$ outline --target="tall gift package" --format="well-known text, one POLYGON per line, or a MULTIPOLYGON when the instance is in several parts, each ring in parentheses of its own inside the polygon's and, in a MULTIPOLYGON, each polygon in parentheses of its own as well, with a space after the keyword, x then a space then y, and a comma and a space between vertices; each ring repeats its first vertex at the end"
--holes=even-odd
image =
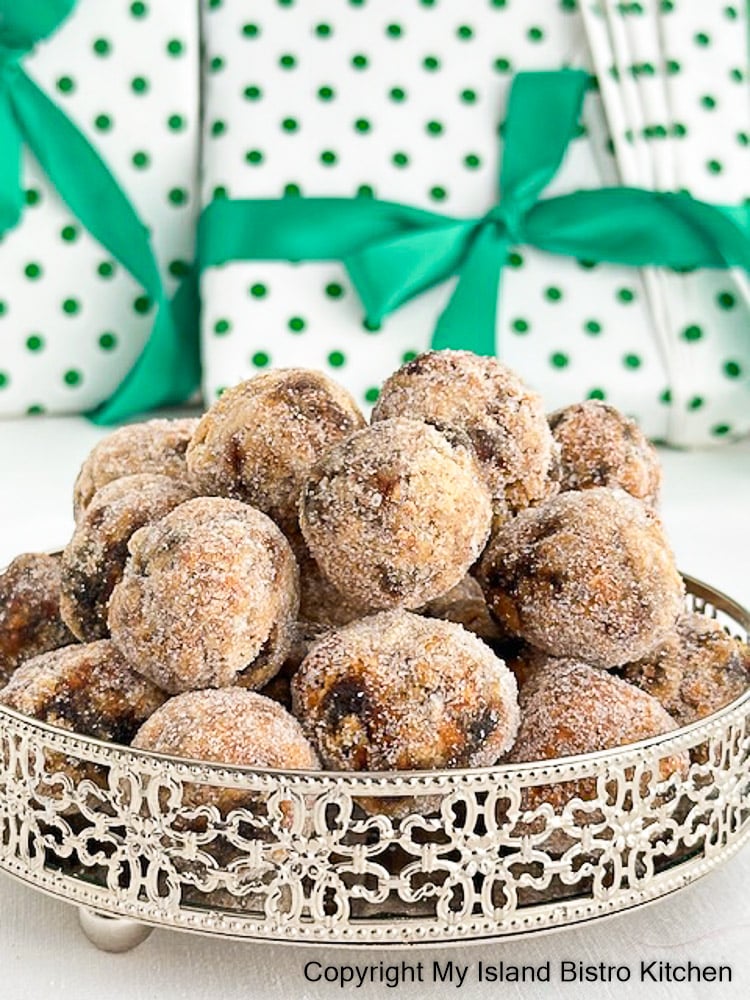
POLYGON ((205 41, 201 257, 203 382, 207 402, 232 383, 270 366, 312 366, 339 378, 367 405, 387 373, 428 347, 465 347, 500 356, 545 396, 551 408, 585 397, 605 399, 638 418, 649 436, 682 445, 723 442, 750 429, 748 308, 743 187, 747 184, 746 11, 708 0, 689 16, 676 5, 468 0, 462 4, 408 0, 290 2, 202 0, 205 41), (704 146, 717 131, 730 152, 721 157, 704 146), (682 95, 685 88, 695 97, 688 129, 682 95), (707 49, 717 71, 705 81, 707 49))

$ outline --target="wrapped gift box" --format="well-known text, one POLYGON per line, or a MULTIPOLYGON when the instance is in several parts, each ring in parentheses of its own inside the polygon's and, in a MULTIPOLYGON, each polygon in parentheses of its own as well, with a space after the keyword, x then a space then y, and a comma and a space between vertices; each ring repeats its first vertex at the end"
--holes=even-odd
MULTIPOLYGON (((375 5, 322 0, 314 5, 204 0, 205 59, 203 203, 216 198, 251 199, 307 196, 374 197, 461 217, 480 217, 498 202, 497 178, 503 154, 502 123, 514 71, 549 70, 568 65, 593 70, 590 32, 576 3, 528 5, 470 0, 460 5, 381 0, 375 5)), ((653 297, 646 271, 545 254, 526 245, 513 248, 504 271, 496 333, 496 352, 542 393, 551 408, 588 396, 605 399, 637 417, 651 437, 681 441, 712 440, 711 428, 726 425, 736 434, 746 430, 750 416, 739 407, 737 395, 715 393, 699 427, 675 432, 670 392, 674 373, 669 346, 655 328, 653 297)), ((412 299, 373 330, 340 262, 235 261, 206 269, 202 277, 204 389, 208 401, 227 386, 267 366, 305 365, 326 370, 348 385, 363 404, 372 403, 382 379, 405 359, 426 348, 455 282, 447 281, 412 299)), ((599 93, 588 94, 579 134, 544 196, 622 183, 622 174, 599 93)), ((716 367, 726 364, 721 349, 714 347, 716 367)), ((698 325, 685 316, 681 328, 698 325)))
MULTIPOLYGON (((24 70, 81 131, 101 157, 149 230, 167 294, 173 292, 193 258, 197 206, 198 118, 198 5, 167 0, 111 0, 105 5, 92 0, 46 0, 40 8, 74 8, 59 28, 20 60, 24 70)), ((22 182, 26 199, 20 223, 2 234, 0 249, 0 414, 87 411, 109 397, 139 357, 154 321, 154 308, 143 288, 85 228, 61 198, 27 144, 22 150, 22 182)), ((5 21, 0 16, 0 36, 23 13, 11 3, 5 21)))

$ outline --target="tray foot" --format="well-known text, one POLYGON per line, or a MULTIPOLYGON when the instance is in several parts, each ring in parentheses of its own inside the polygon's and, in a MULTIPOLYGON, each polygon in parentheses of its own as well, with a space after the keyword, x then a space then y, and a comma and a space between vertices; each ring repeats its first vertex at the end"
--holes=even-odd
POLYGON ((149 937, 153 929, 128 918, 110 916, 81 906, 78 911, 81 929, 90 942, 100 950, 112 953, 123 953, 134 949, 149 937))

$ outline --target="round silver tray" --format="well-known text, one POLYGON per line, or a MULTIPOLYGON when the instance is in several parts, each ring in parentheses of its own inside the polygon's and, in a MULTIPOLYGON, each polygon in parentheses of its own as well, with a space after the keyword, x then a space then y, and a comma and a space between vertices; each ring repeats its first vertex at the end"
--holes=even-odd
MULTIPOLYGON (((508 938, 576 925, 650 902, 684 887, 733 855, 750 834, 750 692, 711 717, 664 736, 609 751, 541 763, 439 772, 371 774, 257 771, 184 761, 112 745, 57 729, 0 707, 0 868, 34 887, 80 906, 83 929, 99 947, 121 951, 141 941, 154 925, 226 937, 309 943, 368 945, 434 944, 508 938), (576 798, 577 785, 559 811, 532 795, 535 788, 583 779, 595 782, 595 799, 576 798), (238 789, 243 805, 224 815, 213 805, 195 805, 197 786, 238 789), (681 755, 690 768, 663 781, 659 763, 681 755)), ((719 619, 730 632, 747 637, 750 614, 729 598, 688 577, 689 605, 719 619)))

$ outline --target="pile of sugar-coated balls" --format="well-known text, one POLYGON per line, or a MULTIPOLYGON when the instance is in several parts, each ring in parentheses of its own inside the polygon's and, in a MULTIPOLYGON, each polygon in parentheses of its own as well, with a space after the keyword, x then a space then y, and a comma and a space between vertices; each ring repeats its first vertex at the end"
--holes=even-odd
POLYGON ((22 555, 0 576, 0 702, 25 714, 80 733, 177 756, 258 767, 376 771, 469 767, 552 758, 613 747, 663 733, 703 717, 737 698, 750 683, 749 649, 710 618, 685 611, 684 589, 657 513, 661 475, 656 454, 633 421, 602 402, 586 401, 546 416, 541 400, 505 364, 466 352, 442 351, 417 356, 386 380, 369 424, 345 390, 317 371, 291 369, 266 372, 225 392, 200 420, 155 420, 120 428, 98 443, 84 463, 74 487, 76 528, 62 556, 22 555))

